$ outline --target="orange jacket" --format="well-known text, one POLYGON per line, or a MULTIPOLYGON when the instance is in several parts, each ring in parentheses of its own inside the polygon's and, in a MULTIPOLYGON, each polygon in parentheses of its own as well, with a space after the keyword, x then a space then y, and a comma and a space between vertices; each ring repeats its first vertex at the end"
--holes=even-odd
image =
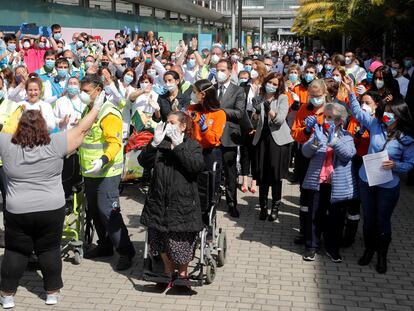
POLYGON ((361 125, 359 123, 355 118, 351 116, 348 126, 347 130, 354 138, 355 145, 357 153, 357 155, 362 156, 366 155, 368 152, 368 148, 370 144, 370 138, 369 131, 365 130, 362 135, 355 135, 359 130, 361 125))
POLYGON ((195 105, 191 105, 188 109, 193 118, 193 138, 200 143, 203 149, 216 147, 221 145, 221 137, 223 133, 226 122, 226 113, 222 110, 218 110, 210 112, 199 112, 195 110, 195 105), (198 122, 202 114, 204 114, 206 118, 205 124, 207 125, 207 130, 202 133, 201 128, 198 122))
POLYGON ((292 127, 291 134, 294 140, 301 144, 303 144, 309 139, 310 135, 305 132, 305 130, 306 126, 304 120, 309 116, 314 115, 318 118, 317 119, 318 124, 323 124, 324 120, 324 115, 323 110, 317 114, 316 115, 315 110, 308 110, 308 104, 302 104, 298 111, 293 124, 292 127))

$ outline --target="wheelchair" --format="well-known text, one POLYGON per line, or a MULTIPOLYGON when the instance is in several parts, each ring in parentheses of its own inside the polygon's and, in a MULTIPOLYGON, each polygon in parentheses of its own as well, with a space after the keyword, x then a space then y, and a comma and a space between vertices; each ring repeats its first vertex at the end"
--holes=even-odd
MULTIPOLYGON (((226 263, 227 247, 227 239, 225 231, 221 228, 219 228, 217 223, 216 208, 221 196, 216 188, 216 165, 214 165, 213 171, 206 171, 201 173, 198 178, 198 185, 203 221, 203 228, 198 234, 194 253, 193 260, 189 265, 188 282, 184 282, 180 279, 173 280, 172 286, 188 285, 193 286, 203 286, 203 284, 212 284, 218 271, 217 268, 222 266, 226 263)), ((144 255, 143 280, 156 283, 167 283, 170 281, 163 274, 163 266, 160 256, 152 256, 150 250, 150 246, 148 242, 148 232, 146 232, 144 250, 144 255)))

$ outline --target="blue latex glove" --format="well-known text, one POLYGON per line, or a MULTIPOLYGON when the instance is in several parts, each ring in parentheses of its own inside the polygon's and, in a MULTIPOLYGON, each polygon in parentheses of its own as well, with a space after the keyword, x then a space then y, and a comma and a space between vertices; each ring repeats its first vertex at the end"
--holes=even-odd
POLYGON ((136 34, 137 33, 139 32, 139 29, 138 25, 135 25, 134 29, 136 34))
POLYGON ((314 129, 314 136, 315 140, 319 143, 321 143, 323 139, 323 135, 324 135, 322 126, 318 124, 315 124, 314 129))
POLYGON ((124 34, 126 35, 128 31, 128 27, 126 26, 124 26, 124 34))
POLYGON ((159 84, 154 84, 152 88, 153 91, 160 95, 162 95, 166 94, 168 90, 163 86, 157 85, 159 84))
POLYGON ((304 122, 306 126, 309 132, 315 125, 316 123, 317 125, 317 120, 315 116, 308 116, 307 119, 306 117, 304 122))
POLYGON ((217 72, 216 68, 211 68, 209 73, 208 80, 210 80, 210 81, 215 77, 217 72))
POLYGON ((43 36, 43 26, 40 26, 38 31, 38 35, 41 36, 43 36))
POLYGON ((48 27, 47 30, 48 36, 49 38, 52 37, 52 31, 51 27, 48 27))
POLYGON ((131 28, 128 27, 127 30, 127 35, 131 35, 131 28))
POLYGON ((19 29, 22 33, 23 31, 23 30, 28 24, 29 23, 25 22, 21 24, 19 29))
POLYGON ((198 122, 199 125, 201 129, 201 132, 205 132, 208 128, 209 127, 205 124, 206 118, 206 117, 203 113, 200 117, 200 118, 198 122))
POLYGON ((334 122, 332 121, 331 121, 327 123, 331 126, 330 127, 328 130, 328 142, 331 142, 333 140, 335 133, 335 131, 336 127, 334 122))

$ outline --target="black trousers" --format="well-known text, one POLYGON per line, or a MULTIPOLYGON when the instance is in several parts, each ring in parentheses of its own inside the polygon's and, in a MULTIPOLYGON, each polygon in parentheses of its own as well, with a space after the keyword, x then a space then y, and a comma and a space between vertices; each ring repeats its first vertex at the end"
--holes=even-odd
POLYGON ((255 161, 256 151, 255 153, 255 148, 252 143, 253 141, 254 135, 245 134, 244 138, 244 142, 242 146, 240 146, 240 155, 241 175, 243 176, 247 176, 252 173, 252 177, 255 181, 256 175, 254 170, 256 166, 255 161))
POLYGON ((215 190, 215 194, 217 194, 220 186, 222 173, 223 166, 222 161, 222 154, 220 146, 219 147, 213 148, 203 149, 203 156, 206 168, 209 171, 213 171, 213 167, 215 162, 216 164, 215 187, 214 192, 215 190))
POLYGON ((45 291, 52 291, 57 290, 63 287, 62 276, 61 278, 62 266, 61 255, 60 250, 63 225, 65 214, 65 207, 56 210, 18 214, 14 214, 4 211, 5 225, 5 252, 1 267, 1 290, 7 292, 16 292, 19 282, 27 265, 29 257, 33 251, 38 257, 38 262, 42 273, 45 291))
POLYGON ((65 196, 66 198, 70 196, 72 193, 72 187, 82 181, 82 177, 80 173, 80 164, 78 155, 76 153, 64 159, 64 162, 62 174, 62 182, 64 190, 65 196))
POLYGON ((226 191, 226 200, 227 204, 232 204, 237 205, 237 166, 236 168, 237 160, 237 147, 226 147, 222 146, 221 150, 222 150, 223 165, 225 177, 226 191))
POLYGON ((261 182, 259 189, 259 196, 260 206, 262 207, 266 207, 267 205, 267 199, 270 185, 272 189, 272 204, 274 204, 281 201, 282 195, 282 180, 279 180, 272 184, 271 185, 266 183, 261 182))
POLYGON ((92 219, 99 239, 98 243, 100 247, 109 248, 115 247, 116 251, 121 255, 135 255, 135 251, 129 237, 127 229, 122 218, 119 200, 119 191, 120 175, 117 176, 101 178, 93 178, 85 177, 85 188, 88 205, 88 211, 92 219))

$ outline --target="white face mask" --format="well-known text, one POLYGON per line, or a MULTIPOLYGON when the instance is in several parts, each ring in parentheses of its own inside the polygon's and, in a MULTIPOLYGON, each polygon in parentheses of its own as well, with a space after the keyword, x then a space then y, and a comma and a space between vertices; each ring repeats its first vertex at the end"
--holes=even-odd
POLYGON ((173 83, 169 84, 166 84, 166 86, 167 90, 171 92, 176 90, 177 88, 177 84, 173 83))
POLYGON ((373 113, 372 109, 367 103, 366 105, 365 103, 361 105, 361 109, 370 114, 371 116, 373 113))
POLYGON ((166 127, 165 128, 166 136, 171 136, 171 135, 175 129, 175 125, 171 124, 172 123, 167 123, 166 127))
POLYGON ((374 83, 377 88, 378 89, 379 89, 383 88, 385 83, 384 80, 382 80, 376 79, 374 82, 374 83))
POLYGON ((146 89, 149 84, 150 83, 142 83, 141 81, 140 85, 140 89, 144 90, 145 89, 146 89))
POLYGON ((82 91, 79 96, 80 99, 84 104, 89 105, 91 101, 91 98, 89 94, 83 91, 82 91))
POLYGON ((26 41, 23 43, 23 48, 27 49, 30 48, 31 44, 30 46, 30 42, 26 41))
POLYGON ((392 75, 394 78, 398 75, 398 71, 396 69, 392 68, 391 71, 392 75))
POLYGON ((222 71, 218 71, 216 75, 217 82, 223 84, 225 81, 226 83, 227 77, 227 75, 223 72, 222 71))
POLYGON ((259 77, 259 75, 257 71, 253 69, 252 70, 250 73, 252 79, 255 79, 259 77))
POLYGON ((270 72, 272 68, 270 65, 265 65, 267 72, 270 72))
POLYGON ((345 63, 346 65, 350 65, 352 63, 352 59, 349 57, 345 57, 345 63))
POLYGON ((212 55, 211 59, 211 63, 214 65, 218 63, 220 59, 221 58, 217 55, 215 54, 213 55, 212 55))
POLYGON ((190 104, 193 105, 197 104, 198 103, 198 99, 196 95, 197 94, 193 92, 191 95, 191 100, 190 104))
POLYGON ((147 73, 150 77, 155 77, 156 75, 156 70, 154 69, 149 69, 148 68, 147 73))

